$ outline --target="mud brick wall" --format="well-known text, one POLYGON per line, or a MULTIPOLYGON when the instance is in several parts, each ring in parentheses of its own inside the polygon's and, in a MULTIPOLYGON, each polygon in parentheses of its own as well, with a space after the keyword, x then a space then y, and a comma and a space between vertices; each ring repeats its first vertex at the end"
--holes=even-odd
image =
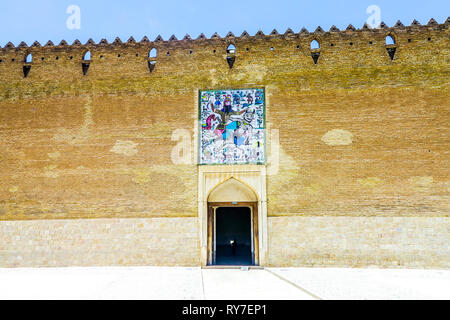
MULTIPOLYGON (((191 39, 149 40, 107 43, 39 44, 14 46, 9 44, 0 50, 0 266, 116 264, 195 265, 198 260, 198 245, 192 238, 197 219, 197 165, 192 154, 193 164, 176 165, 171 160, 171 153, 177 142, 171 138, 175 128, 191 131, 193 143, 198 110, 198 90, 208 89, 265 87, 268 125, 280 132, 280 165, 278 174, 267 178, 269 229, 269 260, 271 265, 366 265, 443 266, 445 243, 437 244, 428 230, 436 230, 440 239, 448 237, 449 195, 449 36, 448 21, 440 25, 432 21, 427 25, 385 27, 376 30, 348 28, 342 31, 293 32, 219 37, 191 39), (175 233, 168 243, 163 244, 155 237, 145 241, 184 253, 145 250, 126 241, 118 250, 131 250, 131 255, 111 257, 116 250, 110 243, 96 254, 96 234, 104 241, 122 238, 121 226, 104 236, 101 225, 126 223, 143 219, 149 224, 168 221, 162 232, 175 233), (366 241, 380 233, 397 230, 416 230, 404 236, 394 236, 387 240, 393 251, 387 254, 377 242, 366 241), (343 256, 328 235, 331 229, 341 233, 352 245, 353 252, 343 256), (82 236, 89 237, 83 248, 92 253, 92 258, 74 258, 81 249, 74 240, 82 236), (55 224, 56 231, 48 237, 28 233, 55 224), (234 66, 229 68, 226 49, 230 43, 236 46, 234 66), (155 66, 150 73, 148 52, 154 47, 158 52, 155 66), (49 241, 48 251, 33 250, 30 242, 49 241), (322 239, 331 245, 317 246, 314 252, 304 249, 322 239), (180 219, 190 226, 187 236, 181 223, 170 224, 171 219, 180 219), (63 236, 64 224, 81 232, 63 236), (315 38, 320 44, 320 50, 310 50, 310 44, 315 38), (395 45, 385 46, 387 34, 395 38, 395 45), (90 61, 81 60, 87 51, 92 52, 90 61), (33 57, 31 64, 24 61, 29 52, 33 57), (146 257, 135 258, 133 248, 146 257), (394 49, 395 54, 392 60, 387 49, 394 49), (82 63, 90 65, 83 75, 82 63), (320 53, 316 64, 311 56, 320 53), (59 245, 63 240, 72 246, 59 245), (24 67, 29 70, 25 78, 24 67)), ((138 235, 130 231, 129 236, 139 242, 138 235)))

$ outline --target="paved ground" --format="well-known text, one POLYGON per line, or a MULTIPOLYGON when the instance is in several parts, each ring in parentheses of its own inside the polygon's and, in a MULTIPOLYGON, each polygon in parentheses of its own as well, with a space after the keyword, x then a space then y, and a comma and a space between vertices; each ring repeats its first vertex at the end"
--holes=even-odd
POLYGON ((450 270, 358 269, 289 268, 242 271, 234 269, 167 268, 151 267, 122 268, 109 267, 105 268, 8 269, 0 269, 0 299, 213 299, 334 299, 450 299, 450 270))

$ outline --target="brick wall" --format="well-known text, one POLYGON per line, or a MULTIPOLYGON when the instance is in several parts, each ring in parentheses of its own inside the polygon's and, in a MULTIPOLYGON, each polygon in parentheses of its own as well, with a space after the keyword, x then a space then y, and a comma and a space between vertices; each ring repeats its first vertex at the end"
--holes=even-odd
POLYGON ((197 266, 199 262, 199 247, 197 219, 193 218, 162 218, 140 219, 114 219, 51 220, 15 221, 5 221, 0 224, 0 267, 54 267, 77 266, 129 266, 152 265, 177 266, 197 266))
MULTIPOLYGON (((370 217, 378 217, 390 223, 418 226, 428 223, 439 229, 449 214, 449 92, 448 87, 449 31, 447 23, 423 26, 399 27, 375 30, 350 30, 335 32, 294 33, 190 40, 62 46, 0 47, 0 226, 19 236, 21 228, 44 229, 53 223, 64 225, 96 224, 91 220, 72 219, 105 219, 126 224, 126 220, 175 218, 190 225, 197 215, 197 164, 173 165, 170 154, 177 142, 172 140, 173 129, 187 129, 193 142, 199 89, 265 87, 267 96, 267 121, 271 128, 280 130, 280 171, 267 179, 268 214, 272 221, 312 223, 320 216, 331 225, 343 217, 353 218, 351 225, 370 217), (385 38, 389 33, 396 39, 396 54, 392 61, 386 49, 385 38), (230 42, 236 45, 236 61, 232 69, 228 66, 226 48, 230 42), (314 38, 320 42, 320 56, 317 64, 312 60, 309 44, 314 38), (158 49, 156 68, 150 73, 148 66, 148 53, 153 46, 158 49), (86 76, 82 71, 82 56, 87 50, 91 50, 90 66, 86 76), (23 62, 27 53, 33 53, 32 65, 23 62), (32 66, 28 76, 24 78, 23 65, 32 66)), ((378 264, 388 266, 405 252, 404 265, 442 266, 442 262, 426 258, 433 252, 419 234, 413 243, 419 247, 416 261, 405 248, 378 260, 378 264)), ((298 243, 304 242, 294 231, 288 241, 278 236, 279 224, 270 227, 272 249, 290 243, 294 257, 284 261, 272 251, 271 261, 284 265, 307 264, 305 256, 295 257, 298 243)), ((19 263, 16 257, 19 251, 30 249, 8 242, 2 245, 2 265, 41 265, 38 250, 19 263)), ((155 261, 157 255, 145 258, 128 258, 126 264, 196 264, 197 257, 188 243, 185 257, 155 261)), ((57 247, 51 247, 54 253, 47 253, 47 265, 77 264, 75 257, 56 259, 57 247)), ((360 248, 361 265, 371 264, 376 250, 360 248)), ((327 239, 327 235, 312 225, 306 228, 316 240, 327 239)), ((119 263, 117 256, 81 261, 87 264, 102 261, 111 264, 119 263)), ((318 257, 313 264, 334 265, 344 261, 336 255, 336 261, 318 257)), ((183 251, 184 243, 174 239, 170 249, 183 251)), ((391 239, 391 245, 400 248, 405 237, 391 239)), ((350 265, 355 265, 359 258, 351 258, 350 265)))
POLYGON ((448 244, 449 218, 410 217, 269 217, 269 266, 290 266, 315 267, 319 266, 336 267, 373 267, 377 266, 392 268, 398 267, 409 268, 450 268, 448 244))

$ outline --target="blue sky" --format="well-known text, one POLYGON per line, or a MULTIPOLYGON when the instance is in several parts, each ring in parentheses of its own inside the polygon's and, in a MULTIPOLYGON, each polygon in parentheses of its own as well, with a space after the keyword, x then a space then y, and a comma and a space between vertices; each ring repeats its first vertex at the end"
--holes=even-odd
POLYGON ((50 39, 56 43, 64 39, 71 43, 77 38, 84 43, 91 37, 97 42, 102 38, 107 38, 110 42, 118 35, 123 41, 132 36, 139 41, 145 34, 153 41, 159 33, 167 40, 173 33, 180 39, 187 33, 196 38, 202 32, 209 38, 215 31, 224 37, 229 30, 238 36, 246 29, 252 36, 261 28, 267 35, 274 27, 281 33, 289 27, 298 33, 303 26, 312 32, 319 25, 327 31, 333 24, 342 30, 350 23, 358 28, 362 26, 370 15, 365 12, 369 5, 378 5, 381 10, 381 19, 391 27, 399 18, 406 26, 415 18, 424 25, 432 16, 441 24, 450 14, 450 0, 385 0, 381 1, 371 0, 349 0, 345 1, 331 0, 312 1, 296 0, 235 0, 219 1, 215 0, 175 1, 130 0, 124 1, 100 0, 2 0, 2 9, 0 13, 0 47, 11 41, 17 46, 21 40, 29 45, 36 40, 43 44, 50 39), (81 29, 67 29, 66 22, 70 15, 65 12, 70 5, 77 5, 81 11, 81 29))

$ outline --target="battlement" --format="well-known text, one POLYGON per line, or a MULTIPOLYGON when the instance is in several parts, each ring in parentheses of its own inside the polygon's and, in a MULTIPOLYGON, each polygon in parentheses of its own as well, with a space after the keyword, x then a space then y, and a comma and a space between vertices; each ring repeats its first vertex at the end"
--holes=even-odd
MULTIPOLYGON (((308 80, 301 85, 312 88, 325 71, 330 75, 335 74, 339 79, 329 78, 328 87, 350 87, 347 74, 364 69, 375 68, 370 76, 370 83, 384 84, 392 77, 384 67, 395 67, 395 81, 397 86, 409 69, 399 70, 400 66, 404 67, 446 64, 448 54, 449 18, 441 25, 432 19, 425 26, 414 20, 410 26, 405 26, 399 21, 391 28, 382 22, 379 29, 371 29, 365 24, 360 30, 350 25, 343 31, 333 26, 326 32, 319 26, 313 33, 303 28, 298 34, 289 29, 282 34, 274 30, 266 36, 261 30, 251 37, 245 30, 239 37, 230 32, 224 38, 216 33, 209 38, 202 34, 194 40, 187 34, 181 41, 173 35, 166 41, 160 35, 152 42, 145 36, 139 43, 132 37, 123 43, 118 37, 111 44, 104 38, 97 44, 91 39, 84 44, 77 40, 71 46, 64 40, 57 45, 50 41, 43 45, 36 41, 30 47, 22 41, 17 47, 10 43, 0 50, 0 98, 23 94, 19 87, 31 87, 38 82, 74 83, 80 81, 100 81, 105 87, 95 89, 108 92, 110 85, 118 87, 127 84, 128 88, 133 87, 132 81, 161 80, 160 89, 178 90, 182 87, 188 90, 200 87, 214 87, 215 79, 220 77, 223 85, 247 84, 256 86, 284 82, 283 87, 298 86, 291 78, 308 80), (311 43, 316 41, 319 47, 312 47, 311 43), (385 42, 387 37, 391 37, 392 43, 385 42), (158 54, 149 54, 154 49, 158 54)), ((431 69, 429 76, 423 71, 421 81, 435 78, 431 69)), ((419 82, 416 78, 409 76, 405 83, 419 82)), ((358 79, 358 86, 364 86, 368 82, 358 79)), ((327 87, 326 80, 321 79, 321 88, 327 87)), ((144 84, 148 87, 156 86, 154 82, 144 84)), ((38 93, 43 88, 30 90, 38 93)), ((58 85, 57 91, 62 88, 58 85)))
MULTIPOLYGON (((311 38, 309 37, 318 38, 329 36, 333 34, 343 36, 343 39, 354 32, 358 34, 362 32, 367 32, 380 35, 402 33, 414 33, 446 29, 450 23, 450 16, 443 24, 439 24, 433 17, 426 25, 422 25, 415 19, 410 26, 405 27, 400 20, 392 27, 388 27, 383 21, 378 29, 372 29, 366 23, 362 28, 357 29, 351 24, 344 30, 339 29, 333 25, 328 32, 324 31, 319 25, 314 32, 310 32, 304 27, 298 34, 289 28, 281 35, 275 28, 269 35, 265 35, 260 29, 254 36, 250 36, 248 32, 244 31, 240 36, 236 37, 232 32, 228 32, 223 39, 218 33, 214 33, 209 39, 202 33, 194 40, 188 33, 180 40, 173 34, 167 41, 163 39, 159 34, 152 43, 146 35, 139 43, 132 36, 124 43, 118 36, 111 44, 105 38, 101 39, 99 43, 95 43, 91 38, 83 45, 79 40, 75 40, 70 46, 64 39, 56 46, 50 39, 43 47, 67 47, 80 48, 78 47, 92 48, 110 46, 123 46, 148 45, 157 43, 180 42, 215 40, 225 39, 229 41, 236 41, 254 39, 287 38, 311 38)), ((17 47, 10 42, 5 45, 4 50, 27 49, 31 53, 33 48, 39 48, 43 46, 37 40, 29 47, 25 42, 21 42, 17 47)))

